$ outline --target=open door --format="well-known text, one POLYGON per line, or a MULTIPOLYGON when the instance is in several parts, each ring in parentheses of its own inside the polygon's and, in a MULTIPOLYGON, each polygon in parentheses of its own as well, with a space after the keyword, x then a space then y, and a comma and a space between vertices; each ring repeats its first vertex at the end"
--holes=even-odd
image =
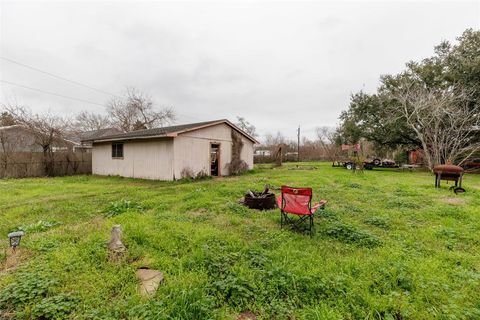
POLYGON ((220 146, 221 145, 212 143, 210 149, 210 156, 211 176, 219 176, 220 174, 220 146))

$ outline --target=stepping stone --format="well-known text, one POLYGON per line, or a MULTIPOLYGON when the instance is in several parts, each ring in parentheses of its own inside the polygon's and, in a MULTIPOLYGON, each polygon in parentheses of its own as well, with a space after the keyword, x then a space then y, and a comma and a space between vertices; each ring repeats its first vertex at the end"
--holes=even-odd
POLYGON ((150 297, 154 295, 159 285, 163 282, 164 278, 163 273, 157 270, 149 269, 138 269, 136 272, 137 278, 141 281, 139 288, 140 292, 143 296, 150 297))

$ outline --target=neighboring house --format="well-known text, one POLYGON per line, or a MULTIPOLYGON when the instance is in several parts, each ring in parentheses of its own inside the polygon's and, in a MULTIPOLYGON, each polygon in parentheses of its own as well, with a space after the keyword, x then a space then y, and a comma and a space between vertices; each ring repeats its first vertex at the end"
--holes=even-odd
POLYGON ((240 137, 243 144, 239 158, 247 164, 249 169, 253 168, 253 145, 259 142, 227 120, 218 120, 205 122, 142 130, 102 137, 97 139, 89 140, 92 144, 92 173, 100 175, 115 175, 128 177, 163 180, 173 180, 182 178, 188 172, 194 175, 201 174, 216 176, 229 175, 228 165, 232 160, 232 136, 240 137))
POLYGON ((257 149, 256 151, 255 149, 254 156, 265 157, 270 157, 271 155, 271 151, 267 149, 257 149))
POLYGON ((82 132, 76 133, 78 132, 72 132, 66 135, 68 139, 75 142, 76 144, 73 151, 78 152, 90 153, 92 148, 92 141, 107 136, 123 133, 124 132, 120 130, 115 128, 107 128, 103 129, 82 132))
MULTIPOLYGON (((20 152, 43 152, 42 147, 38 144, 35 143, 35 137, 28 129, 21 125, 14 125, 10 126, 6 126, 0 127, 0 152, 7 152, 11 153, 20 152)), ((52 146, 52 151, 56 152, 67 151, 71 151, 75 148, 76 143, 67 139, 57 139, 52 146)))

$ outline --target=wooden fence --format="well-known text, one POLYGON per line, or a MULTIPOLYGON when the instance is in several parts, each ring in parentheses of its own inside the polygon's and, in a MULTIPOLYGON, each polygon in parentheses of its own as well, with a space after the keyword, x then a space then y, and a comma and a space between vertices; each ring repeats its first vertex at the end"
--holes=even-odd
POLYGON ((80 174, 90 174, 92 171, 92 157, 91 153, 56 152, 53 155, 53 161, 49 161, 49 175, 47 172, 47 168, 45 159, 43 153, 39 152, 22 152, 20 153, 9 153, 11 154, 0 153, 0 178, 17 178, 51 176, 62 176, 80 174))

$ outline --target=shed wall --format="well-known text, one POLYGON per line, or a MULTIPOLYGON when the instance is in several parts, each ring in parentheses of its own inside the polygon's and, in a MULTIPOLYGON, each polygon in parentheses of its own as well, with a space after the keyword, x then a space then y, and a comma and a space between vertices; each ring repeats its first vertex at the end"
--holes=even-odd
POLYGON ((111 143, 94 144, 92 155, 92 170, 93 174, 106 175, 117 175, 127 177, 164 180, 173 180, 173 138, 164 139, 128 141, 124 142, 124 155, 123 159, 113 159, 111 153, 111 143))
MULTIPOLYGON (((203 171, 210 176, 210 145, 213 143, 220 144, 220 175, 229 175, 228 169, 226 166, 231 160, 231 154, 232 142, 231 133, 233 129, 229 126, 225 124, 218 125, 179 134, 174 140, 174 170, 175 178, 178 179, 182 177, 181 173, 183 169, 188 168, 195 174, 203 171)), ((241 154, 241 158, 247 163, 250 169, 253 168, 253 142, 241 136, 244 144, 241 154)))

